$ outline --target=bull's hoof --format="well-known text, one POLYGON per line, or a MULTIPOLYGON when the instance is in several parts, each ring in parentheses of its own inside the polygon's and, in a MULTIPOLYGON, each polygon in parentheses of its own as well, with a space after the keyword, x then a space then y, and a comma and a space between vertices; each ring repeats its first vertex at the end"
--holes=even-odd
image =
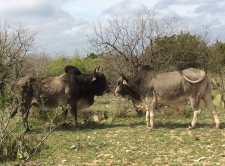
POLYGON ((61 125, 61 127, 66 128, 68 127, 67 124, 68 123, 63 122, 61 125))
POLYGON ((220 129, 220 123, 218 124, 216 124, 216 128, 219 129, 220 129))
POLYGON ((149 132, 154 130, 154 128, 147 126, 146 129, 146 131, 150 131, 149 132))
POLYGON ((24 133, 29 133, 27 134, 31 133, 31 130, 29 128, 27 129, 26 130, 24 133))
POLYGON ((75 131, 79 131, 80 130, 80 126, 76 124, 76 125, 73 126, 73 130, 75 131))
POLYGON ((191 126, 187 126, 189 127, 186 129, 191 130, 195 127, 191 126))

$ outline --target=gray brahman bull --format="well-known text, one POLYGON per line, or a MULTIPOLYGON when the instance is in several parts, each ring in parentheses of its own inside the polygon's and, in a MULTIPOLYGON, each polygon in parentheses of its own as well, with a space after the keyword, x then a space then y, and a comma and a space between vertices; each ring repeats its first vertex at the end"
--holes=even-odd
POLYGON ((202 99, 207 107, 212 113, 214 117, 217 129, 220 125, 220 124, 214 105, 211 98, 211 87, 209 79, 204 71, 191 68, 182 71, 178 71, 159 73, 154 72, 151 67, 146 65, 142 67, 142 68, 136 76, 129 78, 123 76, 118 80, 116 89, 114 93, 116 96, 121 95, 124 97, 131 99, 134 104, 134 106, 144 108, 147 110, 146 115, 147 128, 151 129, 155 127, 153 122, 155 105, 157 104, 168 105, 178 107, 184 105, 189 101, 190 101, 192 108, 194 112, 194 116, 190 126, 189 127, 190 129, 195 127, 197 120, 198 116, 201 112, 200 105, 200 100, 202 99))

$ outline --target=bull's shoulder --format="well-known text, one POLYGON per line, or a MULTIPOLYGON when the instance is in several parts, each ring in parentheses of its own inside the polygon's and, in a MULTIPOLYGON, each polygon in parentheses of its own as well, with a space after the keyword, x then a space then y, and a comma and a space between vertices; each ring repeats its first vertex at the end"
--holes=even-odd
POLYGON ((81 73, 79 69, 74 66, 66 66, 65 69, 65 73, 70 74, 76 75, 80 75, 81 73))
POLYGON ((26 77, 19 78, 17 84, 19 86, 24 86, 37 83, 41 83, 50 82, 55 78, 57 77, 44 77, 28 76, 24 76, 26 77))

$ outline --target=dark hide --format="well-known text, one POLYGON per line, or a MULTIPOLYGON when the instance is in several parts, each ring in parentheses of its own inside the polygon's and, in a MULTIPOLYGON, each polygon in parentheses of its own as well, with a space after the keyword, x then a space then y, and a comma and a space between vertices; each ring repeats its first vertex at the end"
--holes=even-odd
POLYGON ((104 92, 108 92, 108 87, 105 75, 99 72, 99 67, 96 67, 93 74, 82 74, 76 67, 72 66, 66 66, 64 74, 58 77, 26 77, 22 78, 18 81, 18 85, 21 89, 20 94, 21 92, 21 109, 22 115, 24 122, 24 126, 26 127, 26 131, 29 131, 28 120, 28 116, 30 107, 34 106, 42 110, 47 110, 45 111, 51 110, 58 107, 63 107, 65 110, 63 120, 65 119, 69 108, 73 117, 75 127, 77 127, 77 110, 91 106, 94 102, 94 96, 101 96, 104 92))

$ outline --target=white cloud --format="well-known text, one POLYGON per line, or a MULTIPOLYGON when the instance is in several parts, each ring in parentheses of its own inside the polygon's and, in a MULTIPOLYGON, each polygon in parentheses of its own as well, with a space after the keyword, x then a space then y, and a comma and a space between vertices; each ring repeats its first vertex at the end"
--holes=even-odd
POLYGON ((225 5, 224 3, 220 5, 221 4, 217 4, 213 3, 212 4, 208 4, 202 5, 197 8, 196 8, 195 12, 198 13, 213 14, 213 15, 215 14, 219 14, 223 13, 224 14, 225 12, 224 7, 225 9, 225 5))
POLYGON ((209 4, 223 2, 223 0, 212 0, 214 1, 210 0, 160 0, 156 3, 155 8, 158 9, 162 9, 160 10, 167 9, 168 9, 169 6, 178 5, 188 6, 191 5, 196 5, 209 4))
POLYGON ((186 27, 191 31, 199 30, 202 25, 207 23, 212 26, 212 33, 216 36, 221 35, 220 40, 225 41, 225 34, 223 29, 225 24, 224 17, 224 10, 225 4, 224 0, 214 0, 213 2, 210 0, 134 0, 115 0, 111 1, 105 0, 59 0, 55 1, 51 0, 0 0, 0 20, 5 20, 12 26, 16 28, 20 24, 28 29, 30 32, 38 32, 35 43, 37 46, 46 47, 46 51, 53 55, 62 51, 72 56, 75 49, 82 49, 89 45, 87 35, 91 36, 93 34, 93 30, 91 26, 93 22, 101 22, 110 19, 115 18, 115 16, 122 17, 130 16, 131 17, 138 13, 140 14, 140 10, 147 9, 155 9, 158 18, 169 19, 175 12, 179 17, 183 18, 183 23, 182 27, 186 27))
POLYGON ((126 0, 124 1, 123 1, 119 3, 114 6, 107 9, 102 12, 103 15, 107 15, 111 17, 120 16, 125 16, 129 15, 128 16, 136 15, 141 12, 140 11, 140 10, 147 9, 147 6, 140 2, 130 0, 126 0))

